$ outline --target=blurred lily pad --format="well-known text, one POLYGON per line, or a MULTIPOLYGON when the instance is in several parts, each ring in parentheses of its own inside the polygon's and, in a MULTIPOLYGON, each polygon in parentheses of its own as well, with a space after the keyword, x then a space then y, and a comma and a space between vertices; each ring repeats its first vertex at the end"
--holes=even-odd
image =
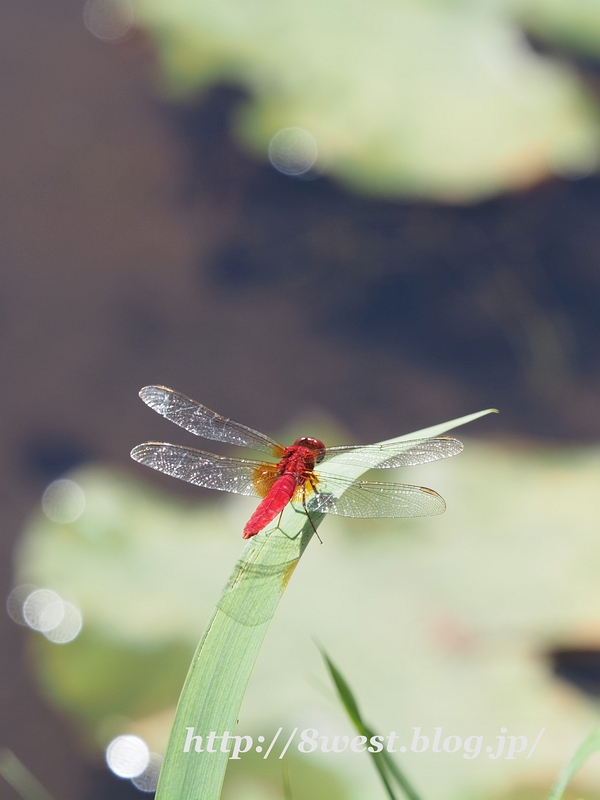
POLYGON ((202 530, 228 528, 226 518, 211 506, 203 508, 157 496, 135 481, 101 468, 87 468, 71 476, 85 496, 85 512, 76 520, 65 525, 50 521, 40 512, 33 517, 18 554, 18 576, 29 575, 33 584, 53 587, 64 599, 73 602, 83 613, 83 631, 73 642, 57 646, 38 634, 32 643, 42 683, 55 702, 80 719, 89 736, 102 742, 112 731, 109 718, 118 716, 122 728, 128 720, 141 719, 174 706, 198 638, 237 554, 236 537, 231 535, 232 546, 215 555, 213 543, 204 540, 202 530), (198 562, 223 565, 213 581, 199 579, 198 562))
POLYGON ((471 200, 531 184, 552 173, 577 176, 594 171, 599 160, 599 115, 574 68, 534 51, 519 26, 597 54, 600 50, 600 5, 588 2, 565 3, 560 0, 502 0, 492 3, 439 0, 359 0, 350 5, 342 0, 288 0, 279 3, 272 0, 135 0, 139 21, 155 36, 161 54, 167 90, 177 96, 191 95, 210 83, 229 82, 248 88, 251 99, 240 110, 235 128, 241 144, 264 159, 272 137, 284 129, 304 129, 319 147, 315 171, 326 171, 353 190, 376 195, 422 197, 454 201, 471 200))
MULTIPOLYGON (((327 681, 313 637, 322 642, 347 674, 369 720, 406 738, 417 725, 428 736, 440 725, 447 735, 482 735, 493 743, 502 726, 533 741, 542 727, 546 730, 532 759, 489 761, 485 752, 470 762, 448 754, 403 754, 402 766, 423 796, 442 800, 543 795, 572 751, 597 724, 597 706, 573 686, 554 677, 546 653, 556 647, 600 647, 600 536, 597 528, 600 455, 597 448, 531 448, 467 442, 464 453, 450 460, 406 470, 392 478, 432 487, 444 495, 449 508, 443 517, 408 520, 363 521, 329 517, 321 528, 324 545, 309 546, 272 623, 242 708, 239 731, 271 736, 278 727, 316 728, 325 735, 350 734, 348 723, 327 681), (522 796, 518 786, 537 787, 522 796)), ((124 476, 101 468, 87 468, 69 476, 83 489, 87 506, 76 522, 53 524, 39 512, 31 519, 17 553, 17 580, 52 589, 81 609, 84 629, 76 641, 59 646, 32 632, 37 672, 50 699, 79 720, 90 736, 103 745, 120 728, 140 733, 157 750, 165 739, 187 661, 242 548, 241 530, 253 504, 235 496, 196 504, 176 501, 124 476)), ((315 764, 339 773, 356 798, 380 796, 369 761, 343 754, 315 755, 315 764)), ((600 768, 593 758, 576 779, 588 797, 600 788, 600 768)))

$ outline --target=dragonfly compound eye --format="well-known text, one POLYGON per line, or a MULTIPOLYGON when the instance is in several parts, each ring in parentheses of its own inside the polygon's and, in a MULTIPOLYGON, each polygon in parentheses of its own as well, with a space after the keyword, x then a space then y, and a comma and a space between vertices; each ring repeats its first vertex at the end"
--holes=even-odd
POLYGON ((325 453, 325 447, 322 441, 312 437, 301 437, 296 440, 295 445, 297 446, 306 447, 315 452, 315 463, 319 463, 323 460, 325 453))

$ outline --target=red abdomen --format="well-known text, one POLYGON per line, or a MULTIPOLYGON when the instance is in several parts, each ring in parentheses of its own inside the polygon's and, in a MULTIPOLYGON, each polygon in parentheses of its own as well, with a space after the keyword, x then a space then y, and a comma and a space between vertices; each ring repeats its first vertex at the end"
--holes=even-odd
POLYGON ((297 485, 295 476, 288 472, 277 478, 267 495, 261 502, 245 526, 243 534, 243 538, 250 538, 258 533, 270 523, 285 507, 292 498, 297 485))

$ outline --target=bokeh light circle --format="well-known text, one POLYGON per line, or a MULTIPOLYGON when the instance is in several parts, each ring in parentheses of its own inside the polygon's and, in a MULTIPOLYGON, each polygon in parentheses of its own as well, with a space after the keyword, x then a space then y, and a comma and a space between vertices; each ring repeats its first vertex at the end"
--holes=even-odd
POLYGON ((106 41, 115 41, 125 36, 133 25, 135 17, 132 3, 128 0, 86 0, 83 13, 84 23, 89 32, 97 38, 106 41))
POLYGON ((315 138, 308 130, 298 127, 288 127, 280 130, 271 138, 268 149, 269 161, 279 171, 288 175, 301 175, 313 167, 318 157, 318 146, 315 138))
POLYGON ((146 743, 139 737, 127 734, 116 737, 110 742, 106 750, 106 762, 113 773, 120 777, 127 778, 134 778, 142 774, 150 764, 150 752, 146 743))
POLYGON ((74 522, 79 518, 85 509, 85 495, 82 488, 72 480, 66 479, 60 479, 52 482, 46 489, 42 497, 42 509, 45 515, 53 522, 67 524, 74 522))
POLYGON ((25 600, 23 604, 23 616, 27 624, 33 629, 42 632, 47 632, 58 626, 61 622, 65 613, 65 605, 61 597, 54 591, 47 589, 37 589, 30 593, 25 600))
POLYGON ((156 753, 151 753, 149 763, 145 770, 138 776, 132 778, 132 782, 140 791, 147 792, 152 792, 156 791, 160 772, 163 760, 162 756, 156 753))
POLYGON ((7 599, 6 606, 8 614, 17 624, 30 627, 23 614, 23 607, 26 600, 30 594, 39 588, 32 584, 22 584, 15 587, 10 593, 7 599))
POLYGON ((57 644, 65 644, 74 640, 79 634, 82 628, 83 622, 81 612, 72 604, 63 600, 64 615, 62 619, 56 626, 49 630, 44 630, 43 632, 47 639, 57 644))

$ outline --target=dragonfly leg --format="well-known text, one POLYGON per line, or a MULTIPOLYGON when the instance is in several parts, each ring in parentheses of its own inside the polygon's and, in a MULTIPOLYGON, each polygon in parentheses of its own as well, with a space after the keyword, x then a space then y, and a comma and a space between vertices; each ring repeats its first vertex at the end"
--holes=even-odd
MULTIPOLYGON (((304 485, 302 492, 302 503, 304 510, 314 532, 318 539, 321 544, 324 544, 320 537, 314 524, 311 517, 306 504, 306 485, 304 485)), ((312 489, 316 491, 316 487, 314 485, 311 480, 312 489)))

